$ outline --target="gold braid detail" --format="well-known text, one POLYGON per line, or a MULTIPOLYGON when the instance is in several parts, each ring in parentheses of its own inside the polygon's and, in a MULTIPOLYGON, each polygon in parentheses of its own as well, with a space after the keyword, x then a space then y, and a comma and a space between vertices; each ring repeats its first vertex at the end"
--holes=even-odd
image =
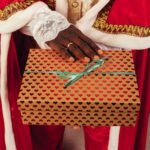
MULTIPOLYGON (((26 9, 27 7, 31 5, 35 2, 40 1, 38 0, 27 0, 23 2, 16 2, 12 3, 4 8, 5 9, 0 9, 0 20, 6 20, 13 14, 20 10, 26 9)), ((55 10, 56 4, 56 0, 47 0, 47 5, 53 10, 55 10)))
POLYGON ((4 8, 5 9, 0 9, 0 20, 6 20, 7 19, 13 14, 20 10, 22 10, 26 8, 35 2, 39 0, 27 0, 23 2, 16 2, 12 3, 4 8))
POLYGON ((110 8, 111 10, 111 6, 109 5, 105 7, 99 14, 94 24, 93 23, 93 27, 100 31, 112 34, 125 34, 135 36, 143 37, 150 36, 150 27, 145 27, 130 25, 115 25, 107 23, 107 20, 109 13, 110 8))

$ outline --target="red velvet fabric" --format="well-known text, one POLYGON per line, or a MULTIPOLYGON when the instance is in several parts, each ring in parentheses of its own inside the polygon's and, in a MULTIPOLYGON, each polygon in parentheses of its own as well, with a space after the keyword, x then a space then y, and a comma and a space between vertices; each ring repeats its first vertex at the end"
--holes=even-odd
POLYGON ((31 132, 32 142, 33 146, 33 150, 62 150, 63 142, 62 144, 63 140, 64 131, 65 127, 63 126, 30 126, 31 132))
MULTIPOLYGON (((12 120, 14 133, 15 133, 15 140, 17 141, 16 146, 17 144, 17 150, 30 150, 32 149, 29 128, 30 127, 22 125, 20 113, 19 113, 17 105, 16 100, 18 96, 18 92, 20 84, 21 79, 20 72, 18 64, 18 60, 17 58, 15 45, 13 40, 11 40, 10 48, 8 58, 8 90, 10 103, 12 120)), ((0 150, 5 150, 4 135, 4 126, 3 122, 2 113, 0 113, 0 138, 0 150)), ((1 106, 0 104, 0 112, 2 111, 1 106)))
POLYGON ((134 50, 133 53, 135 65, 136 72, 137 74, 137 78, 139 89, 141 100, 141 108, 138 120, 137 119, 137 123, 135 127, 122 127, 120 132, 119 145, 119 150, 145 150, 147 133, 148 122, 148 118, 150 114, 150 92, 149 94, 150 86, 150 51, 148 50, 144 50, 138 51, 134 50))
POLYGON ((150 115, 150 91, 149 93, 150 87, 150 50, 145 50, 141 51, 134 51, 133 53, 134 55, 135 65, 137 73, 137 77, 140 91, 141 99, 141 109, 138 124, 138 130, 136 135, 136 139, 135 148, 137 150, 145 150, 145 145, 147 136, 148 120, 148 119, 150 115))
POLYGON ((150 1, 148 0, 115 0, 110 13, 108 18, 108 22, 111 24, 124 25, 136 25, 143 26, 145 27, 150 26, 150 10, 149 12, 150 1))
MULTIPOLYGON (((147 136, 148 118, 150 114, 150 93, 148 92, 150 89, 150 50, 146 50, 138 51, 134 50, 133 53, 135 64, 135 68, 137 73, 137 77, 139 88, 141 100, 141 110, 139 115, 139 119, 137 120, 137 124, 135 128, 128 128, 122 127, 121 129, 120 136, 119 149, 122 150, 126 150, 126 149, 130 150, 130 147, 126 148, 126 141, 128 141, 128 146, 137 150, 145 150, 146 138, 147 136), (135 140, 135 145, 134 143, 135 140)), ((148 0, 132 0, 134 1, 126 0, 115 0, 113 4, 107 21, 111 24, 118 25, 136 25, 144 27, 150 27, 150 10, 149 12, 150 1, 148 0)))
POLYGON ((85 145, 85 149, 88 150, 107 150, 108 146, 109 138, 109 131, 110 127, 97 127, 95 128, 87 127, 82 128, 84 129, 85 145))

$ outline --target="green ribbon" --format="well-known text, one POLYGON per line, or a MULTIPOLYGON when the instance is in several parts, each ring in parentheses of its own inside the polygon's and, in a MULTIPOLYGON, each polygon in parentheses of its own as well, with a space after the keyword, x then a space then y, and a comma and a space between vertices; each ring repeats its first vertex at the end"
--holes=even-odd
MULTIPOLYGON (((33 73, 44 73, 56 75, 63 79, 70 79, 64 84, 64 88, 66 88, 71 85, 84 76, 87 75, 96 69, 102 66, 103 66, 103 65, 106 61, 107 59, 108 61, 108 57, 103 57, 103 58, 96 60, 91 61, 91 62, 86 65, 83 71, 78 73, 76 72, 71 73, 71 72, 54 71, 50 71, 46 72, 42 71, 26 71, 24 72, 28 74, 33 73)), ((101 74, 106 75, 104 74, 120 75, 135 75, 135 73, 131 72, 99 72, 101 73, 96 73, 96 75, 101 74)))

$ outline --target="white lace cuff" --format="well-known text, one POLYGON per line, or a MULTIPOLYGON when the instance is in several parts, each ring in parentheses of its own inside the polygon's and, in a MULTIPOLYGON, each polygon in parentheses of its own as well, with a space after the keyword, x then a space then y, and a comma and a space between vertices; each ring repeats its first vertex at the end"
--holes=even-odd
POLYGON ((60 31, 62 31, 66 29, 70 26, 70 24, 64 16, 55 11, 51 11, 50 9, 46 9, 43 11, 37 12, 33 17, 29 23, 22 29, 22 32, 29 35, 32 35, 38 44, 41 48, 46 49, 50 47, 45 43, 48 41, 50 41, 56 38, 60 31))

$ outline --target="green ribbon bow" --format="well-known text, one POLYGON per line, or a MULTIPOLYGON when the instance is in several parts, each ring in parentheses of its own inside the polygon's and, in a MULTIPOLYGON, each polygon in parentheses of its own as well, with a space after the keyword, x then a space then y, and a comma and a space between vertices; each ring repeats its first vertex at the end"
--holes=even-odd
POLYGON ((69 72, 54 71, 50 71, 47 73, 52 74, 58 75, 60 78, 64 79, 68 79, 67 78, 71 80, 69 80, 64 84, 64 88, 66 88, 71 85, 78 80, 84 76, 89 74, 90 73, 94 70, 103 65, 107 59, 107 57, 103 57, 103 58, 97 60, 93 60, 93 61, 87 64, 83 71, 78 73, 76 72, 73 73, 69 72))
MULTIPOLYGON (((76 73, 78 72, 70 73, 72 72, 52 71, 45 72, 41 71, 26 71, 24 72, 28 74, 33 73, 44 73, 58 75, 60 78, 65 79, 70 79, 64 84, 64 88, 66 88, 71 85, 84 76, 87 75, 96 69, 102 66, 106 61, 107 59, 108 61, 108 57, 103 57, 97 60, 94 60, 87 64, 82 72, 76 73)), ((123 75, 121 74, 126 75, 135 75, 135 73, 131 72, 102 72, 98 73, 95 74, 99 74, 114 74, 112 75, 116 74, 119 75, 117 74, 121 75, 119 74, 123 75)))
POLYGON ((67 79, 71 79, 69 80, 64 84, 64 88, 66 88, 71 85, 78 80, 84 76, 89 74, 90 73, 94 70, 103 65, 107 59, 107 57, 103 57, 103 58, 97 60, 93 60, 93 61, 87 64, 83 71, 78 73, 76 72, 73 73, 67 72, 51 71, 53 72, 50 71, 50 73, 58 75, 60 78, 66 79, 69 78, 67 79))

